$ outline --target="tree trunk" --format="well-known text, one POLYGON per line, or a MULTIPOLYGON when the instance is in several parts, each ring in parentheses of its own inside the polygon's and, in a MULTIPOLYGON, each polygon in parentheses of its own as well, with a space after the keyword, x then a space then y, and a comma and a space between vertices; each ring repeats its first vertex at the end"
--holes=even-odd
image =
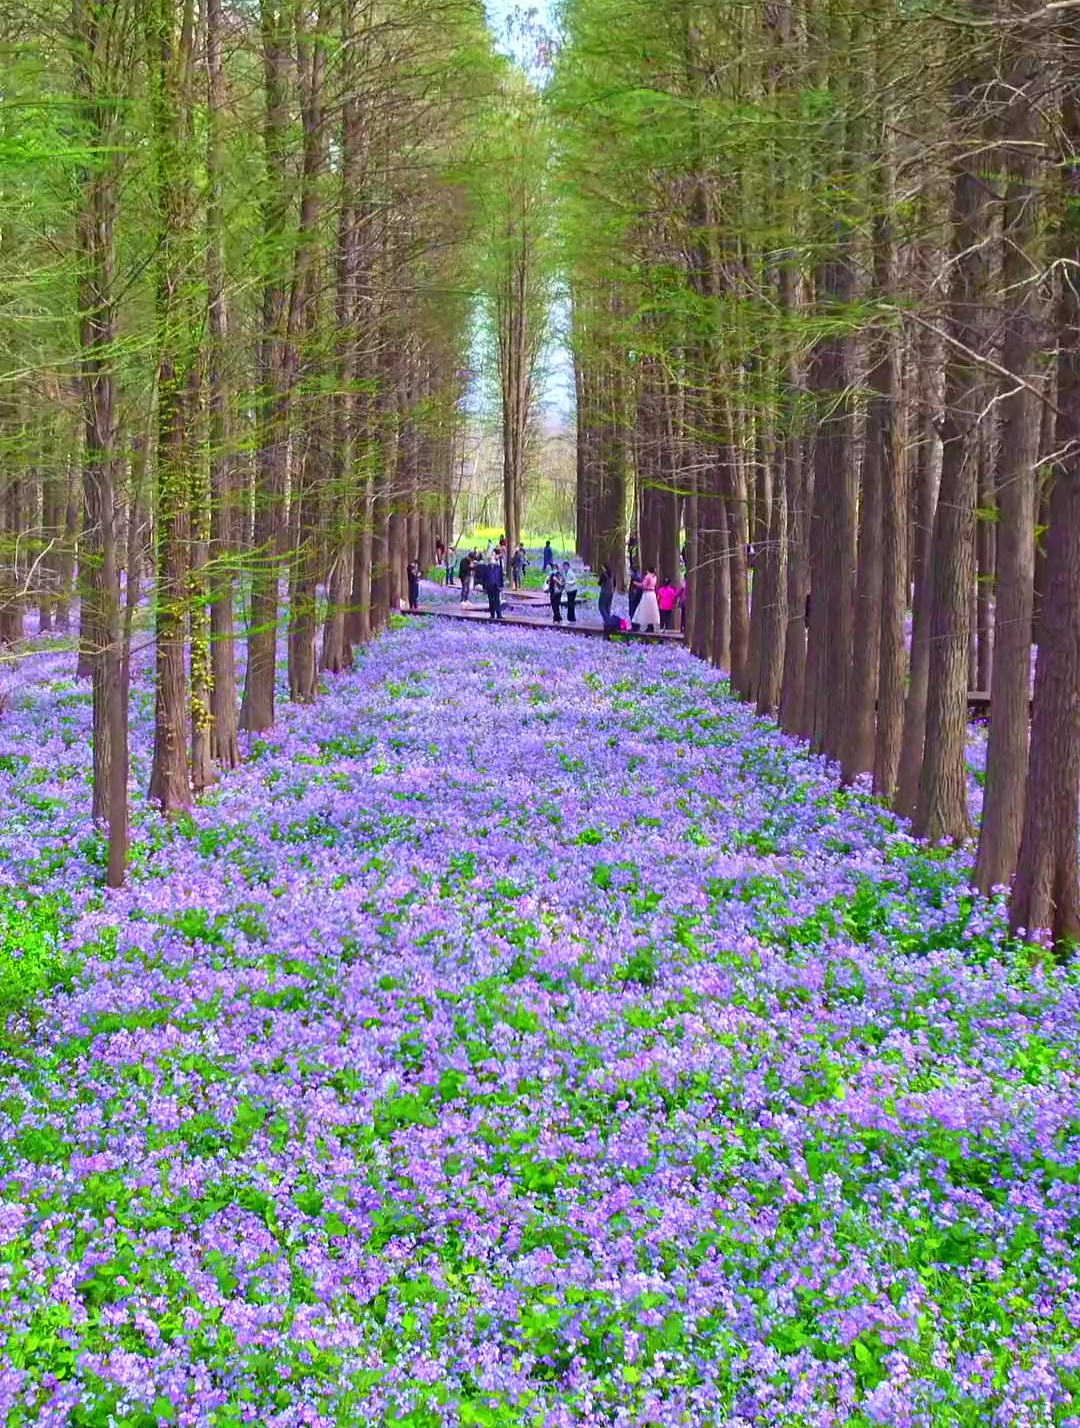
MULTIPOLYGON (((852 357, 850 336, 841 331, 821 339, 813 353, 811 379, 818 410, 814 452, 814 490, 811 538, 811 600, 808 665, 815 678, 806 692, 811 705, 810 735, 813 749, 837 760, 842 752, 844 719, 852 646, 852 579, 854 558, 855 498, 853 462, 852 357)), ((850 235, 845 231, 824 265, 819 279, 819 302, 825 311, 846 311, 855 293, 850 235)))
POLYGON ((882 524, 883 490, 886 462, 883 451, 893 419, 887 408, 892 394, 882 390, 888 380, 888 356, 881 350, 882 338, 879 334, 871 378, 872 395, 865 425, 865 443, 863 452, 854 617, 851 662, 845 691, 846 705, 843 734, 842 776, 845 784, 872 770, 876 731, 876 710, 879 674, 883 561, 882 524))
MULTIPOLYGON (((897 449, 900 392, 897 345, 894 333, 883 324, 871 336, 870 400, 866 416, 855 611, 855 635, 848 700, 847 739, 842 773, 847 782, 875 770, 881 743, 886 788, 891 789, 898 752, 903 703, 903 662, 904 564, 899 551, 904 529, 903 475, 897 449), (886 583, 886 541, 889 545, 886 583)), ((892 230, 893 188, 888 115, 883 111, 878 117, 880 140, 875 162, 876 180, 874 227, 874 286, 881 300, 894 301, 895 247, 892 230)))
POLYGON ((267 194, 263 209, 263 227, 270 257, 264 285, 259 359, 261 411, 257 458, 247 665, 239 726, 252 734, 270 729, 274 723, 278 605, 278 523, 287 483, 288 461, 287 329, 288 307, 282 250, 289 203, 288 144, 289 116, 289 37, 291 8, 274 0, 260 0, 265 94, 264 144, 267 194))
POLYGON ((1008 109, 1006 132, 1006 191, 1003 220, 1002 299, 1005 311, 1001 361, 1008 372, 1029 385, 1015 388, 1003 401, 998 490, 997 558, 992 671, 989 685, 991 713, 982 822, 972 885, 984 893, 1009 884, 1015 871, 1022 832, 1027 778, 1031 680, 1031 647, 1035 541, 1036 469, 1040 439, 1037 346, 1041 317, 1038 290, 1033 274, 1039 265, 1037 164, 1032 143, 1034 127, 1027 91, 1041 71, 1035 56, 1022 51, 1011 77, 1010 92, 1017 97, 1008 109))
POLYGON ((939 342, 928 328, 923 334, 919 352, 919 435, 915 487, 916 508, 915 519, 911 652, 894 810, 902 816, 914 819, 924 751, 929 674, 931 608, 933 603, 934 568, 932 559, 934 522, 938 496, 941 449, 937 429, 938 388, 936 375, 941 354, 939 342))
MULTIPOLYGON (((784 643, 784 661, 780 702, 780 726, 785 733, 794 737, 800 734, 804 700, 807 653, 805 611, 809 585, 807 552, 808 506, 802 432, 797 407, 800 379, 798 360, 792 349, 786 361, 783 391, 783 480, 787 513, 786 633, 784 643)), ((783 313, 791 319, 796 315, 796 274, 793 255, 784 255, 780 274, 780 300, 783 313)))
MULTIPOLYGON (((1077 875, 1080 774, 1080 457, 1080 303, 1070 282, 1061 284, 1057 448, 1070 453, 1058 464, 1050 500, 1042 629, 1036 668, 1028 779, 1022 835, 1010 910, 1010 929, 1015 934, 1049 931, 1057 947, 1064 949, 1080 941, 1080 894, 1077 875)), ((1080 210, 1080 165, 1070 158, 1068 185, 1074 215, 1068 228, 1070 264, 1080 263, 1080 237, 1075 213, 1080 210)), ((1080 104, 1072 94, 1066 105, 1067 136, 1074 143, 1070 155, 1080 151, 1080 104)))
POLYGON ((75 82, 86 152, 91 155, 80 175, 81 194, 76 229, 79 269, 77 303, 80 316, 80 390, 83 412, 83 491, 87 530, 83 631, 93 631, 92 641, 86 649, 92 680, 92 815, 108 822, 107 885, 119 888, 125 876, 128 840, 128 754, 120 656, 119 586, 114 535, 117 436, 114 375, 116 322, 113 304, 115 265, 116 173, 114 126, 119 80, 108 68, 113 38, 98 6, 90 0, 76 0, 73 27, 75 39, 75 82))
POLYGON ((880 445, 882 500, 882 579, 877 724, 874 750, 874 791, 885 800, 891 801, 896 790, 903 729, 907 660, 904 633, 908 586, 907 531, 908 485, 908 454, 901 449, 901 391, 899 354, 894 334, 886 334, 887 347, 883 357, 880 421, 877 435, 880 445))
MULTIPOLYGON (((993 424, 988 420, 985 424, 979 465, 977 502, 979 513, 976 529, 975 662, 971 687, 981 691, 990 689, 992 668, 991 609, 991 594, 996 572, 996 522, 992 514, 995 502, 994 483, 995 454, 993 424)), ((1005 287, 1006 301, 1009 292, 1005 287)))
POLYGON ((302 76, 304 149, 300 211, 288 328, 289 335, 286 386, 289 391, 302 371, 309 391, 304 410, 307 437, 297 471, 294 495, 296 533, 290 572, 290 609, 287 642, 289 691, 293 702, 312 702, 319 686, 316 654, 320 495, 327 484, 325 427, 330 415, 328 404, 319 391, 323 346, 320 333, 320 229, 323 173, 327 166, 329 133, 324 110, 324 87, 327 64, 325 24, 326 6, 321 4, 313 35, 298 34, 298 68, 302 76))
MULTIPOLYGON (((722 661, 730 670, 732 690, 743 698, 748 698, 750 669, 749 651, 750 631, 749 586, 746 548, 749 540, 748 509, 746 476, 734 445, 727 441, 720 453, 724 525, 721 537, 724 569, 721 576, 726 593, 726 636, 721 645, 727 652, 722 661)), ((725 413, 725 423, 728 432, 731 426, 730 413, 725 413)))
POLYGON ((193 331, 187 306, 192 246, 188 229, 192 194, 188 164, 190 149, 186 95, 193 35, 190 3, 178 23, 170 0, 154 0, 145 13, 154 151, 157 234, 156 315, 158 374, 156 658, 154 742, 149 797, 167 815, 188 807, 191 801, 186 735, 187 677, 185 656, 188 598, 188 554, 191 535, 188 466, 194 457, 192 384, 197 380, 197 367, 191 346, 193 331))
POLYGON ((20 439, 14 403, 6 402, 9 414, 7 421, 0 420, 0 434, 5 438, 9 453, 7 459, 8 469, 0 503, 0 611, 0 646, 12 646, 22 638, 24 623, 23 615, 24 597, 20 585, 19 554, 22 541, 22 479, 17 464, 21 458, 12 449, 20 439))
POLYGON ((210 690, 211 756, 219 769, 236 769, 240 761, 235 660, 234 581, 229 564, 235 550, 234 511, 236 497, 235 459, 232 453, 229 389, 226 367, 229 330, 224 243, 223 180, 225 162, 223 126, 228 100, 222 57, 222 0, 206 0, 207 108, 207 197, 206 201, 208 317, 209 348, 207 366, 210 436, 210 539, 209 554, 211 685, 210 690))
MULTIPOLYGON (((1078 886, 1078 820, 1080 816, 1080 424, 1080 296, 1073 281, 1064 280, 1058 303, 1058 374, 1056 448, 1060 453, 1051 494, 1046 549, 1046 574, 1032 716, 1029 770, 1022 836, 1010 910, 1012 933, 1049 931, 1060 951, 1073 948, 1080 937, 1080 890, 1078 886)), ((1059 238, 1059 261, 1074 272, 1080 260, 1080 92, 1072 78, 1062 105, 1061 138, 1065 193, 1059 238)), ((1074 21, 1062 27, 1072 54, 1080 40, 1080 25, 1074 21)))
MULTIPOLYGON (((976 359, 985 346, 982 305, 985 301, 987 197, 975 158, 960 152, 955 159, 952 202, 953 248, 946 329, 951 340, 946 351, 942 478, 935 520, 933 551, 934 590, 930 618, 926 737, 914 826, 916 834, 931 840, 961 842, 970 836, 966 760, 968 671, 969 601, 974 578, 974 539, 977 486, 978 423, 987 399, 987 377, 976 359)), ((954 113, 959 124, 970 118, 981 90, 977 80, 967 75, 958 84, 954 113)))
MULTIPOLYGON (((788 557, 788 508, 786 474, 781 473, 775 483, 769 510, 769 522, 763 550, 756 558, 763 563, 764 593, 761 602, 755 589, 755 607, 760 606, 757 711, 760 715, 773 714, 779 707, 785 661, 785 644, 789 626, 787 601, 788 587, 787 567, 788 557)), ((780 458, 786 461, 786 451, 780 458)))
POLYGON ((79 524, 81 485, 75 461, 70 459, 66 466, 61 515, 60 541, 56 564, 56 591, 55 624, 57 632, 67 634, 70 630, 70 612, 79 524))

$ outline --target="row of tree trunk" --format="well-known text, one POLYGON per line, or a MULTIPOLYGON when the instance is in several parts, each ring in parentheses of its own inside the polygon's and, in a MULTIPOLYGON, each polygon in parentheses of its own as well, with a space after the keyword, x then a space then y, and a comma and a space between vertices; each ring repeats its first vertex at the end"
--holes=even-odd
MULTIPOLYGON (((154 736, 149 798, 167 815, 181 810, 241 758, 241 734, 267 731, 276 719, 278 638, 286 635, 287 693, 297 703, 316 698, 322 674, 340 673, 408 596, 408 564, 433 565, 437 541, 450 535, 474 299, 454 273, 472 262, 479 208, 461 196, 461 163, 475 143, 477 113, 460 103, 458 61, 463 45, 497 70, 482 16, 463 11, 435 27, 424 10, 386 17, 362 0, 314 0, 310 6, 262 0, 255 15, 223 0, 145 0, 131 13, 113 0, 75 0, 70 47, 54 55, 47 83, 69 96, 76 133, 45 155, 41 190, 71 194, 71 202, 37 225, 71 261, 54 265, 57 289, 22 287, 78 319, 71 345, 32 351, 0 414, 0 644, 15 644, 34 605, 41 630, 65 629, 78 609, 79 671, 93 686, 93 814, 109 827, 109 884, 122 882, 127 858, 129 778, 128 715, 134 630, 148 595, 154 624, 154 736)), ((47 266, 37 226, 18 231, 27 275, 47 266)))
MULTIPOLYGON (((838 765, 846 782, 864 778, 928 840, 962 843, 973 836, 967 757, 971 693, 989 698, 991 713, 983 811, 972 882, 983 891, 1011 885, 1011 927, 1070 943, 1080 935, 1077 870, 1080 775, 1080 563, 1076 286, 1069 275, 1077 258, 1075 27, 1048 14, 978 3, 955 33, 935 33, 934 43, 952 78, 925 116, 941 141, 932 161, 912 140, 911 111, 893 97, 903 21, 882 9, 875 44, 865 45, 861 18, 831 7, 780 6, 754 21, 757 47, 742 60, 760 70, 755 98, 773 182, 756 188, 741 150, 730 173, 707 162, 701 137, 686 139, 696 178, 671 182, 666 222, 648 216, 626 231, 623 281, 606 289, 582 266, 575 289, 579 552, 592 566, 611 562, 624 577, 628 508, 642 566, 674 578, 684 545, 690 649, 730 672, 732 691, 838 765), (797 77, 813 74, 823 119, 808 125, 797 77), (676 267, 683 276, 678 307, 656 295, 676 267), (910 192, 903 209, 897 197, 898 171, 910 192), (801 143, 785 142, 793 117, 801 143)), ((711 37, 692 7, 683 15, 682 84, 690 102, 747 99, 745 71, 715 64, 731 33, 711 37)))

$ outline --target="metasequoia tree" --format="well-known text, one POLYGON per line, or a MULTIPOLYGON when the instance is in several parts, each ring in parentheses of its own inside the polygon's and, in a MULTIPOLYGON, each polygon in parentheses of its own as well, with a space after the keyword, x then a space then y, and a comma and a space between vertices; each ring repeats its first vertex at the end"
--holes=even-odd
POLYGON ((1080 93, 1075 62, 1080 54, 1080 24, 1067 17, 1056 34, 1063 74, 1067 76, 1058 141, 1063 190, 1056 247, 1063 271, 1057 308, 1056 460, 1049 504, 1046 556, 1031 732, 1030 761, 1017 869, 1009 920, 1013 931, 1049 932, 1057 944, 1073 947, 1080 938, 1080 889, 1078 885, 1078 823, 1080 819, 1080 292, 1075 278, 1080 266, 1080 93))
POLYGON ((483 225, 479 273, 489 317, 497 364, 503 483, 503 527, 510 550, 515 549, 521 537, 529 436, 536 414, 538 365, 544 348, 550 302, 550 279, 547 236, 549 205, 547 170, 549 147, 544 115, 537 93, 521 73, 511 69, 503 79, 504 103, 485 145, 486 186, 478 191, 483 225))
POLYGON ((565 261, 574 295, 579 549, 596 563, 595 519, 617 446, 629 454, 637 536, 649 559, 666 541, 667 506, 654 493, 674 489, 688 590, 690 648, 730 670, 733 690, 839 763, 846 780, 865 779, 930 839, 968 840, 967 714, 973 689, 989 681, 991 710, 984 827, 973 881, 984 890, 1011 880, 1024 830, 1012 921, 1069 936, 1075 867, 1074 774, 1034 797, 1026 776, 1033 584, 1039 659, 1032 740, 1050 728, 1071 758, 1063 711, 1070 683, 1070 415, 1073 288, 1058 296, 1056 333, 1040 323, 1055 271, 1062 290, 1072 257, 1069 199, 1055 268, 1044 261, 1039 214, 1054 173, 1044 157, 1055 143, 1068 189, 1075 50, 1069 12, 1011 0, 974 0, 947 15, 881 3, 862 14, 825 0, 753 7, 570 0, 551 102, 558 122, 565 261), (622 404, 623 442, 602 441, 601 383, 589 342, 601 274, 608 308, 624 314, 614 359, 633 396, 622 404), (743 581, 743 542, 755 548, 750 588, 743 581))
POLYGON ((231 446, 235 422, 228 368, 230 325, 226 266, 224 197, 227 150, 228 89, 223 56, 223 0, 205 0, 206 90, 206 249, 207 315, 206 385, 208 410, 210 523, 208 557, 213 570, 209 592, 211 671, 210 698, 211 756, 218 769, 233 769, 240 763, 234 641, 234 576, 230 565, 238 534, 236 519, 237 461, 231 446))
MULTIPOLYGON (((189 564, 193 515, 190 473, 199 464, 193 451, 198 375, 193 305, 189 291, 194 275, 191 102, 193 77, 194 15, 192 0, 184 0, 179 10, 172 0, 146 0, 144 15, 155 174, 156 256, 157 478, 157 546, 155 728, 150 797, 168 814, 187 807, 192 799, 186 733, 186 659, 189 564)), ((206 695, 208 645, 204 636, 192 646, 192 685, 202 706, 195 717, 200 730, 208 730, 209 710, 206 695)), ((208 783, 208 745, 199 734, 198 784, 208 783)))
POLYGON ((965 756, 970 598, 973 582, 979 424, 991 393, 984 358, 990 216, 990 197, 976 165, 984 138, 977 105, 986 77, 969 60, 966 41, 958 40, 960 72, 953 86, 950 120, 956 132, 950 158, 952 239, 949 288, 945 312, 945 380, 942 428, 943 459, 932 547, 934 592, 929 629, 928 693, 925 744, 914 823, 916 832, 932 839, 962 840, 970 833, 965 756))
POLYGON ((1000 299, 1001 363, 1008 373, 1001 405, 1001 444, 996 478, 998 513, 991 705, 993 714, 988 740, 987 773, 974 884, 984 892, 1009 883, 1016 868, 1026 791, 1035 552, 1036 480, 1041 425, 1039 356, 1041 307, 1038 215, 1042 162, 1036 142, 1041 67, 1038 56, 1021 33, 1010 37, 1014 60, 1007 74, 1002 124, 1002 259, 1000 299))
POLYGON ((118 559, 116 336, 116 229, 119 199, 122 100, 130 81, 131 51, 119 6, 94 0, 77 0, 72 21, 72 79, 85 161, 78 171, 76 208, 73 216, 77 310, 79 314, 79 381, 82 404, 82 473, 84 516, 79 565, 84 573, 80 648, 91 669, 93 710, 93 813, 108 824, 108 884, 122 883, 127 854, 128 741, 121 634, 118 559))
POLYGON ((407 558, 430 559, 448 512, 470 346, 481 306, 476 279, 490 175, 479 161, 480 142, 508 103, 482 14, 466 0, 405 0, 388 11, 365 0, 243 7, 226 0, 141 0, 133 7, 77 0, 60 51, 48 43, 58 16, 20 11, 18 60, 5 80, 5 98, 20 98, 17 142, 0 145, 0 191, 19 218, 3 228, 5 271, 12 281, 5 317, 23 305, 49 321, 10 326, 11 373, 0 371, 0 436, 6 478, 0 491, 0 639, 18 640, 27 608, 37 604, 41 629, 66 628, 77 554, 81 670, 93 692, 93 813, 109 831, 109 882, 122 882, 127 851, 130 648, 141 599, 151 600, 154 636, 154 750, 149 797, 167 816, 181 809, 242 756, 240 733, 269 729, 276 713, 278 636, 286 632, 290 695, 304 703, 318 694, 318 672, 346 669, 352 643, 386 624, 399 598, 407 558), (242 710, 236 709, 237 604, 248 641, 242 710), (315 650, 321 602, 327 599, 323 652, 315 650), (47 404, 49 419, 33 427, 33 407, 47 404), (35 184, 20 156, 35 152, 35 184))

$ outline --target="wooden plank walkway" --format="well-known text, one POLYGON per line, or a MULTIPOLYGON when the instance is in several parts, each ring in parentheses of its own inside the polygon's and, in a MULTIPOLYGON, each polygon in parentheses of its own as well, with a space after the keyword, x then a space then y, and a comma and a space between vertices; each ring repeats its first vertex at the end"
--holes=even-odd
MULTIPOLYGON (((538 614, 505 613, 502 621, 490 621, 487 607, 464 608, 460 606, 423 603, 412 613, 438 618, 454 619, 469 622, 559 631, 572 634, 602 638, 607 634, 602 627, 578 622, 572 624, 565 620, 560 625, 538 614)), ((637 639, 655 642, 683 643, 682 633, 665 631, 652 633, 631 630, 611 634, 613 639, 637 639)))

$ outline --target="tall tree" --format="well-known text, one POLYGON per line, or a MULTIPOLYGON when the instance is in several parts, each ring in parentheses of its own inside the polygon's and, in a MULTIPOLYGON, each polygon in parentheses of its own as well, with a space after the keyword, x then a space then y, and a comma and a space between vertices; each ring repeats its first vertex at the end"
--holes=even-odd
POLYGON ((930 839, 961 841, 970 835, 965 747, 967 722, 969 609, 974 579, 974 550, 979 426, 989 393, 984 359, 990 201, 977 164, 983 137, 979 103, 987 75, 979 70, 978 54, 960 56, 961 72, 952 91, 952 257, 947 313, 942 475, 935 519, 932 558, 934 587, 929 630, 928 691, 925 746, 914 825, 917 833, 930 839))
MULTIPOLYGON (((194 434, 198 357, 189 290, 194 274, 191 102, 194 26, 193 0, 185 0, 178 14, 172 0, 153 0, 144 10, 154 146, 156 231, 156 321, 158 388, 157 473, 157 557, 155 727, 150 796, 167 814, 187 807, 192 802, 187 751, 187 670, 188 566, 192 512, 189 472, 196 460, 194 434)), ((208 720, 208 707, 198 716, 208 720)))
MULTIPOLYGON (((1049 932, 1059 948, 1073 947, 1080 939, 1080 886, 1078 882, 1078 826, 1080 822, 1080 291, 1071 279, 1062 281, 1057 314, 1057 447, 1061 455, 1053 477, 1046 548, 1046 576, 1035 679, 1029 767, 1021 841, 1010 909, 1012 931, 1049 932)), ((1070 20, 1058 31, 1067 73, 1060 128, 1060 161, 1065 192, 1056 255, 1071 273, 1080 269, 1080 91, 1075 77, 1075 56, 1080 50, 1080 23, 1070 20)))

